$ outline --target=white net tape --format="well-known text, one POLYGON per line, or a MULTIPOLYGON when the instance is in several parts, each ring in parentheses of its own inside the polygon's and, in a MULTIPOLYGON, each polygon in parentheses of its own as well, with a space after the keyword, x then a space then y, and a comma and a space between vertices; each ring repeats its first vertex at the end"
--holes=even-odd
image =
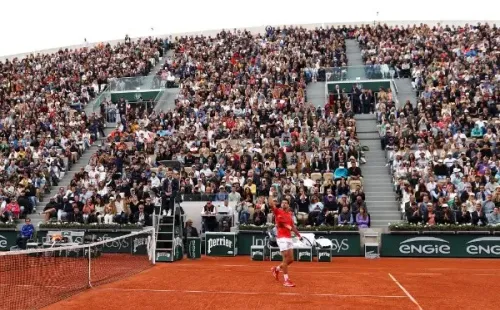
MULTIPOLYGON (((57 251, 65 251, 78 250, 87 248, 92 247, 103 246, 108 245, 114 242, 135 236, 149 234, 153 237, 155 231, 153 227, 148 227, 141 230, 124 235, 113 238, 108 238, 104 240, 99 241, 85 244, 76 245, 72 244, 70 245, 64 246, 64 243, 59 244, 59 246, 55 247, 40 249, 32 249, 24 250, 10 251, 0 252, 0 256, 23 255, 42 253, 57 251)), ((154 238, 150 241, 153 242, 154 238)))

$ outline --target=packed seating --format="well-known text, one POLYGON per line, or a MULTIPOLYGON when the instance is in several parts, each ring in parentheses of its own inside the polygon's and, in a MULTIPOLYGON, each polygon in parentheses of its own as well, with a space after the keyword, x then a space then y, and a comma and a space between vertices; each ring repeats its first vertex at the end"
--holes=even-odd
POLYGON ((181 89, 174 110, 159 113, 142 111, 124 111, 120 116, 121 122, 109 136, 107 142, 95 156, 87 168, 74 178, 73 184, 85 188, 94 207, 88 210, 92 215, 112 213, 113 222, 130 220, 136 206, 149 203, 148 212, 153 212, 154 206, 162 201, 165 207, 171 210, 170 202, 176 199, 196 201, 227 201, 234 205, 238 223, 262 225, 272 220, 267 203, 267 196, 291 200, 299 225, 335 225, 358 224, 363 228, 370 224, 364 199, 360 161, 360 150, 352 110, 346 106, 336 107, 316 108, 307 102, 306 85, 316 81, 319 67, 345 64, 345 28, 308 30, 293 27, 289 28, 268 28, 265 34, 253 35, 245 31, 230 32, 222 31, 214 37, 196 36, 170 39, 169 45, 175 52, 173 57, 166 60, 163 72, 174 76, 181 89), (181 161, 182 169, 168 167, 162 164, 169 161, 181 161), (119 208, 115 207, 118 199, 125 202, 119 208))
POLYGON ((381 103, 378 111, 380 123, 381 145, 387 151, 388 165, 394 180, 397 197, 401 202, 401 211, 404 218, 411 223, 421 223, 429 225, 454 223, 479 225, 498 224, 498 208, 500 201, 498 150, 498 131, 500 122, 498 118, 500 74, 498 70, 500 30, 487 24, 460 27, 443 25, 432 27, 425 25, 403 27, 367 26, 360 28, 357 34, 367 64, 388 65, 397 77, 410 77, 417 96, 416 102, 407 102, 399 109, 388 109, 381 103))
POLYGON ((16 58, 0 63, 0 162, 0 195, 2 203, 0 220, 11 221, 32 212, 40 197, 49 191, 51 186, 56 186, 69 168, 98 137, 104 135, 102 118, 97 115, 87 115, 84 110, 86 106, 107 83, 112 78, 148 74, 163 52, 162 40, 150 39, 133 41, 129 39, 115 46, 108 44, 99 44, 93 47, 72 50, 62 49, 52 54, 32 54, 22 59, 16 58))

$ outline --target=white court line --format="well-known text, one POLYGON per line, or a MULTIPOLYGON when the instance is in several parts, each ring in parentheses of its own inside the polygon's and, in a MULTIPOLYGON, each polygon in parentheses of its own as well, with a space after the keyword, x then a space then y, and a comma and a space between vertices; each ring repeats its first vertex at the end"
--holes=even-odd
POLYGON ((422 308, 412 295, 405 289, 391 273, 388 274, 390 277, 399 287, 406 295, 417 307, 419 310, 423 310, 422 308))
POLYGON ((314 293, 310 294, 304 293, 295 293, 291 292, 285 293, 262 292, 242 291, 219 291, 197 290, 181 290, 159 289, 147 289, 125 288, 97 288, 103 290, 121 291, 140 292, 147 292, 170 293, 186 293, 201 294, 240 295, 257 295, 261 296, 265 295, 292 296, 305 296, 328 297, 361 297, 395 299, 401 298, 405 298, 408 296, 400 295, 378 295, 360 294, 356 295, 342 294, 314 293))
POLYGON ((440 276, 443 274, 439 273, 405 273, 403 274, 408 275, 425 276, 440 276))

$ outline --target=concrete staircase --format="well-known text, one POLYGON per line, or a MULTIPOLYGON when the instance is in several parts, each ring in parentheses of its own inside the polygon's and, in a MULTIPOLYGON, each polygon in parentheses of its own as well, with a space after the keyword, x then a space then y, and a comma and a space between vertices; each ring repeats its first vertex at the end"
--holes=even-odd
MULTIPOLYGON (((174 108, 175 106, 175 99, 177 99, 180 89, 181 88, 166 88, 155 106, 154 111, 159 112, 163 111, 167 111, 174 108)), ((174 50, 169 50, 165 55, 165 60, 169 57, 173 57, 174 55, 174 50)), ((161 67, 156 70, 163 69, 165 63, 161 63, 161 67)))
POLYGON ((316 107, 324 107, 326 103, 325 90, 325 83, 323 82, 312 82, 307 85, 306 90, 306 96, 307 102, 311 103, 316 107))
POLYGON ((396 84, 397 92, 397 98, 399 102, 399 106, 404 107, 405 104, 407 100, 411 100, 410 101, 415 108, 417 100, 416 93, 416 91, 412 89, 411 80, 408 78, 403 78, 401 79, 394 79, 394 83, 396 84))
POLYGON ((386 163, 385 153, 381 148, 375 115, 373 114, 362 114, 355 116, 357 133, 361 146, 367 146, 370 150, 365 152, 365 156, 367 163, 361 166, 363 176, 364 190, 366 197, 367 209, 371 216, 371 227, 376 228, 382 228, 387 227, 388 223, 400 222, 400 214, 398 210, 398 204, 395 199, 395 194, 393 190, 392 181, 386 163))
POLYGON ((168 88, 166 89, 165 89, 162 95, 155 106, 154 111, 158 112, 167 111, 173 109, 175 106, 175 99, 177 99, 180 89, 181 88, 168 88))
POLYGON ((346 55, 349 62, 348 63, 347 77, 346 80, 365 80, 366 76, 364 68, 364 63, 361 56, 361 50, 357 41, 353 39, 347 39, 346 42, 346 55))

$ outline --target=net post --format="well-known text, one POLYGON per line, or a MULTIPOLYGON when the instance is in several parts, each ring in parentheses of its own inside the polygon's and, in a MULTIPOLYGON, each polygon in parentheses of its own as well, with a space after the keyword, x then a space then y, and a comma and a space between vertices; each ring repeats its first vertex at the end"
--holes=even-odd
POLYGON ((88 287, 90 288, 92 287, 91 280, 91 256, 92 258, 91 251, 91 247, 89 244, 88 251, 88 287))
POLYGON ((154 266, 156 263, 156 228, 154 225, 151 233, 152 235, 151 239, 152 241, 152 245, 151 250, 152 254, 151 261, 154 266))

